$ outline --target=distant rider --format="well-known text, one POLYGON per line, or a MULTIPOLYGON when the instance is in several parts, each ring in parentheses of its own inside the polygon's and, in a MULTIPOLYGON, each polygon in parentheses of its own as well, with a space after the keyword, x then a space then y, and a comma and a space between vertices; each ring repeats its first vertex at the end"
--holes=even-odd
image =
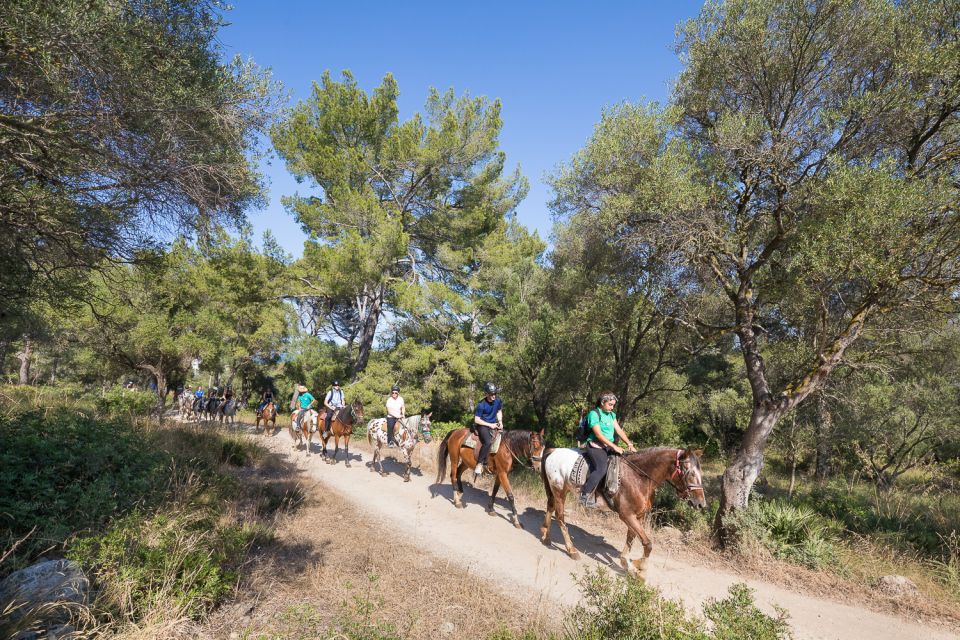
POLYGON ((395 447, 396 445, 394 438, 396 420, 403 420, 406 418, 405 409, 405 403, 403 398, 400 394, 400 387, 397 385, 393 385, 390 396, 386 400, 388 440, 388 447, 395 447))
POLYGON ((331 435, 331 422, 334 415, 337 411, 345 406, 344 397, 339 381, 335 380, 332 385, 332 387, 327 393, 324 400, 324 406, 326 410, 325 419, 325 428, 323 434, 324 439, 331 435))

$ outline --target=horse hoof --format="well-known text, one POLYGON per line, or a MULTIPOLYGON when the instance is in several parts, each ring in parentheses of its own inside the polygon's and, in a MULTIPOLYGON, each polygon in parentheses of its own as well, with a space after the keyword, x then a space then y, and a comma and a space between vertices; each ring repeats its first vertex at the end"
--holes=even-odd
POLYGON ((459 509, 464 509, 465 507, 466 506, 461 503, 455 503, 455 507, 459 509))
POLYGON ((490 508, 486 509, 486 511, 489 516, 495 516, 496 514, 496 513, 493 508, 490 508))
POLYGON ((575 550, 574 551, 568 552, 571 559, 576 560, 574 561, 579 561, 581 557, 579 552, 575 550))
POLYGON ((550 547, 552 546, 549 537, 545 538, 541 538, 541 543, 546 547, 550 547))
POLYGON ((411 480, 409 476, 407 476, 404 478, 404 482, 410 482, 411 480))
POLYGON ((345 467, 350 468, 351 466, 350 462, 348 460, 345 464, 345 467))
POLYGON ((515 519, 513 523, 516 529, 523 529, 523 527, 521 523, 517 520, 515 519))

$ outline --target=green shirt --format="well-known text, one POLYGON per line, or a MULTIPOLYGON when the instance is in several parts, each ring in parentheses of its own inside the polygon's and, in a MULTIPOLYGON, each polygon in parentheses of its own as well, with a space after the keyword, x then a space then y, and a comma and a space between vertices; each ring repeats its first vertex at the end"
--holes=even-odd
POLYGON ((593 431, 593 427, 599 425, 601 433, 613 444, 615 436, 615 426, 616 416, 615 412, 608 412, 598 408, 594 408, 588 413, 587 422, 589 433, 586 441, 599 441, 593 431))
POLYGON ((299 395, 299 402, 301 409, 307 409, 310 405, 315 399, 309 392, 305 392, 299 395))

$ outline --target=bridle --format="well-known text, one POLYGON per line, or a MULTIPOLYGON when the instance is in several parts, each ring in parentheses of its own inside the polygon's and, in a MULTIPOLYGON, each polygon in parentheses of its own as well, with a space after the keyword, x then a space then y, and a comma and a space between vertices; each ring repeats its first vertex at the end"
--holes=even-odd
POLYGON ((693 471, 692 467, 684 471, 681 467, 680 461, 684 450, 680 448, 677 453, 674 470, 670 477, 671 483, 677 492, 678 496, 682 499, 686 499, 691 491, 699 489, 702 490, 702 484, 692 483, 688 481, 687 476, 693 471), (674 477, 680 478, 684 484, 684 489, 682 493, 673 481, 674 477))

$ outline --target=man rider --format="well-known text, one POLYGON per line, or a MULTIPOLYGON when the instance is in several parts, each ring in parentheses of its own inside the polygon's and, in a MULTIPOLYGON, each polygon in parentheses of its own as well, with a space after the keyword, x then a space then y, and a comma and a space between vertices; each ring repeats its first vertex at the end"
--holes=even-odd
POLYGON ((498 390, 495 384, 491 382, 487 382, 484 387, 485 397, 477 403, 474 418, 475 430, 482 443, 477 458, 477 465, 474 472, 474 482, 478 480, 481 475, 497 431, 503 430, 502 407, 502 401, 497 396, 498 390))
POLYGON ((331 388, 326 395, 324 401, 324 406, 326 410, 325 419, 325 429, 323 433, 323 437, 329 437, 331 432, 331 423, 334 413, 345 406, 343 393, 338 380, 334 380, 331 388))
POLYGON ((397 420, 402 420, 406 418, 405 411, 405 404, 404 400, 400 394, 400 387, 397 385, 393 385, 390 396, 386 400, 387 417, 386 418, 388 434, 388 447, 395 447, 396 445, 394 438, 395 426, 397 420))

